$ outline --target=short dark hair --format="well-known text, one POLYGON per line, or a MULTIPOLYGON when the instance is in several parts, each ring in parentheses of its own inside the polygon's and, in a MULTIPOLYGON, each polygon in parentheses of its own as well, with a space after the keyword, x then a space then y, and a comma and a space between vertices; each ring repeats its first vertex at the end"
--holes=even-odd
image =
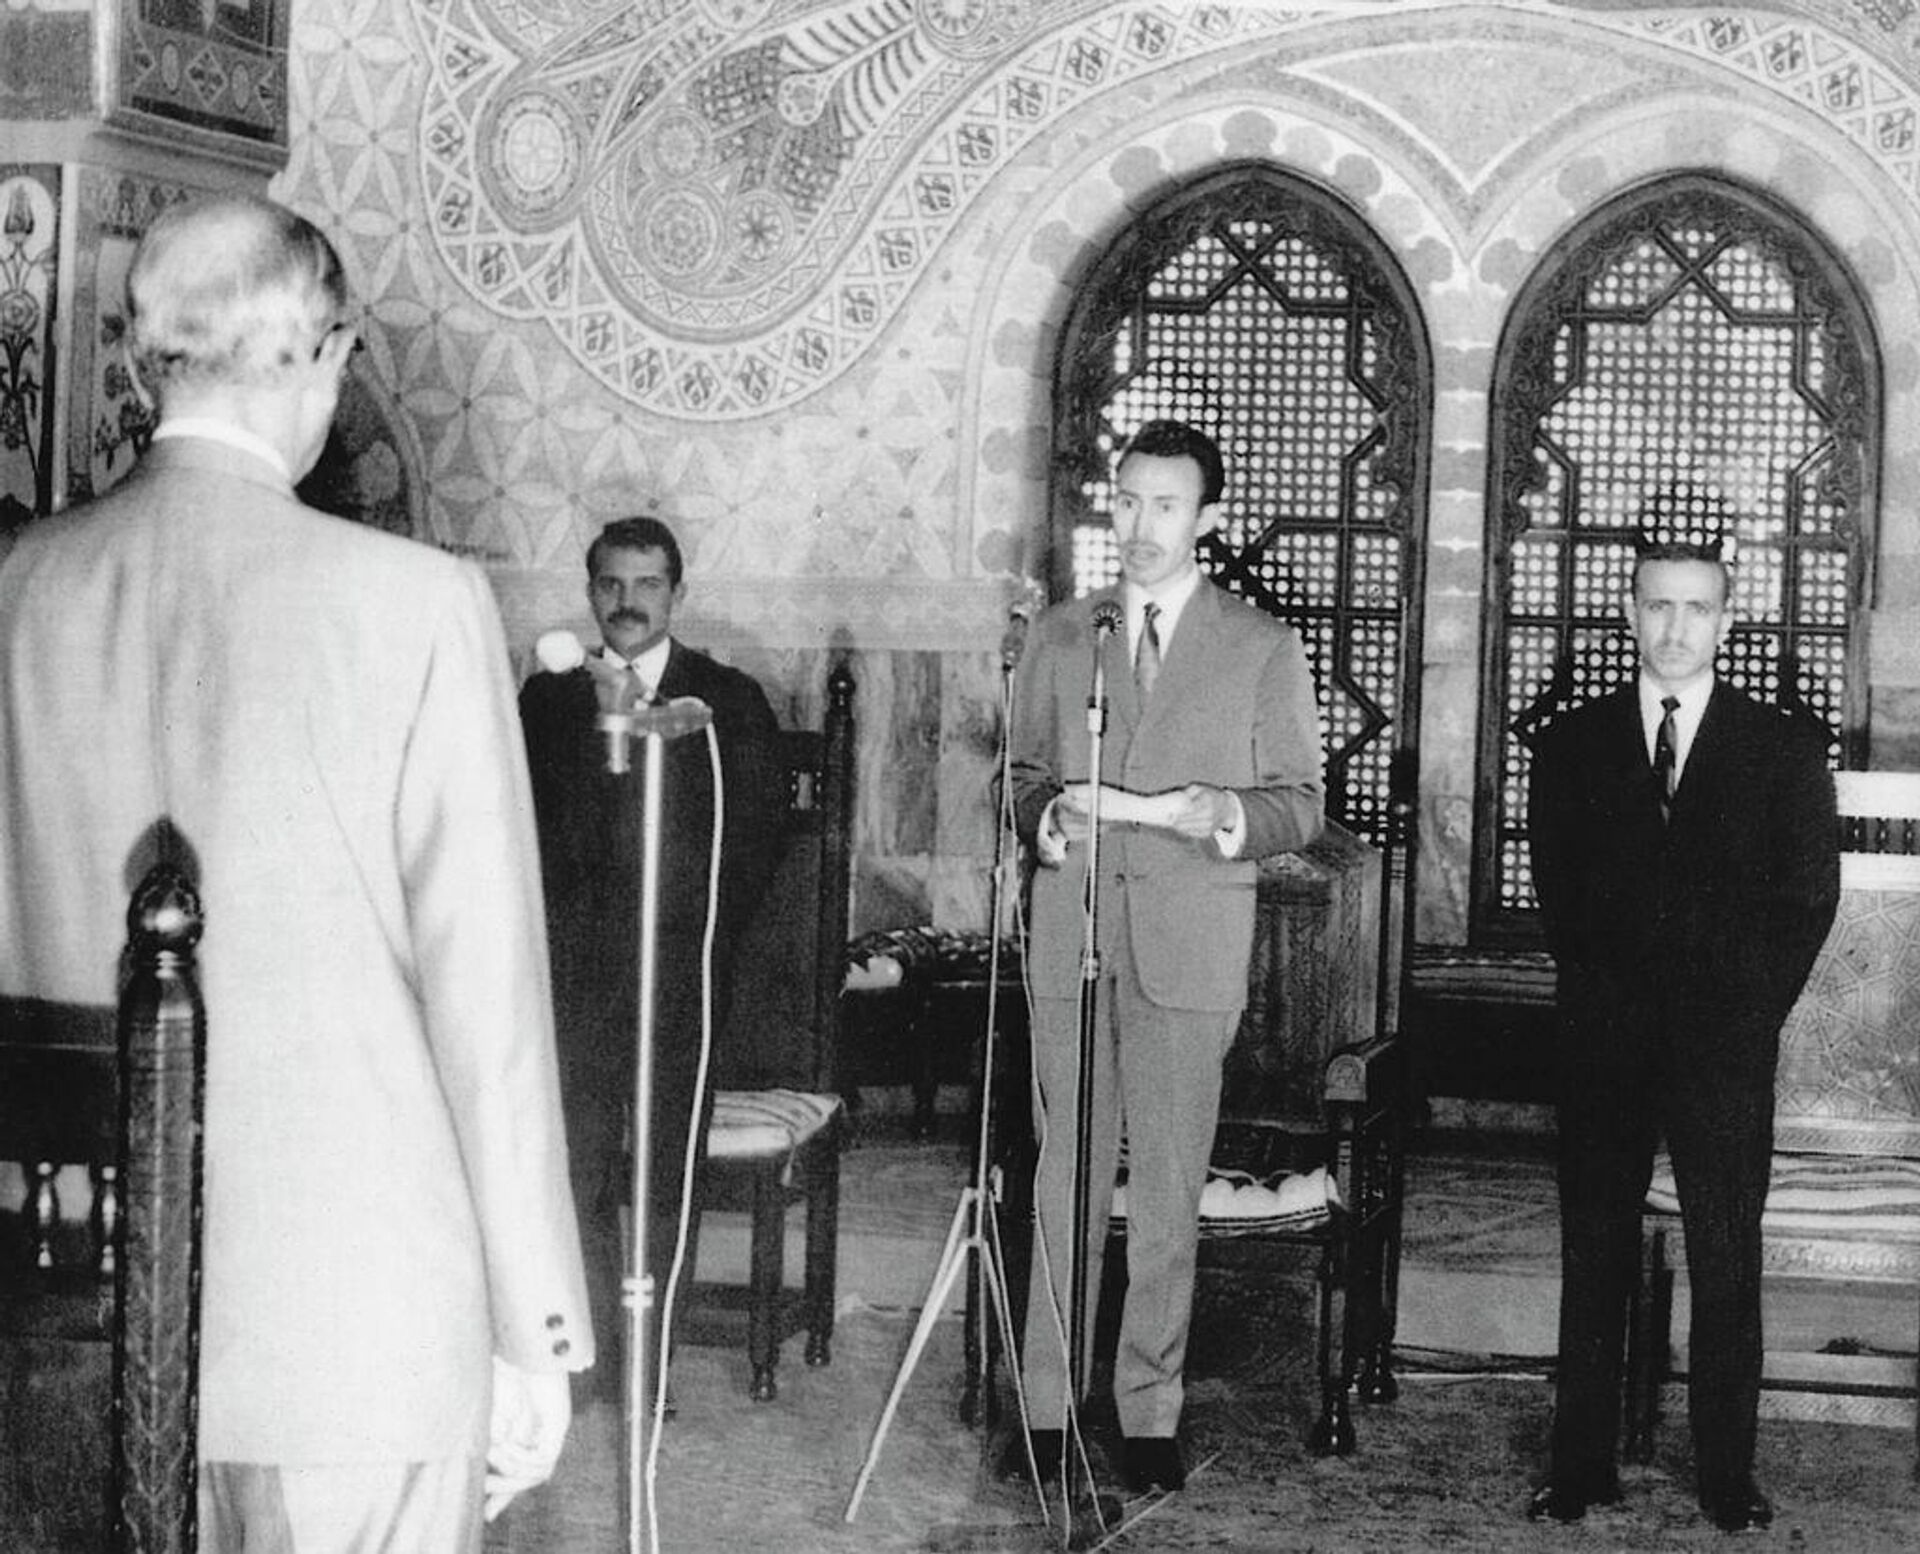
POLYGON ((1705 562, 1719 567, 1723 582, 1723 598, 1730 598, 1732 590, 1731 558, 1725 552, 1732 537, 1737 514, 1728 500, 1714 489, 1677 480, 1649 495, 1637 514, 1634 541, 1633 585, 1636 592, 1640 571, 1649 562, 1705 562))
POLYGON ((1198 464, 1202 474, 1201 506, 1218 503, 1224 491, 1225 471, 1222 454, 1213 439, 1187 423, 1168 419, 1148 421, 1138 429, 1123 447, 1114 469, 1131 454, 1165 458, 1190 458, 1198 464))
POLYGON ((665 556, 670 586, 677 589, 682 581, 683 563, 680 547, 671 529, 661 520, 649 514, 610 521, 590 544, 585 558, 589 579, 595 576, 601 552, 608 549, 661 550, 665 556))

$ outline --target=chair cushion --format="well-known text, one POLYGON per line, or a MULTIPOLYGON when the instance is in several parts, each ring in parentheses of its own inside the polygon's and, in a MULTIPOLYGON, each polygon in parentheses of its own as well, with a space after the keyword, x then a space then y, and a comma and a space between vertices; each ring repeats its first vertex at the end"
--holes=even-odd
MULTIPOLYGON (((924 926, 868 932, 848 944, 849 986, 865 985, 870 977, 882 979, 880 985, 897 985, 901 981, 978 981, 987 977, 993 944, 984 931, 953 930, 924 926)), ((1002 979, 1017 977, 1020 965, 1020 946, 1015 939, 1003 939, 999 950, 1002 979)))
POLYGON ((715 1092, 713 1115, 707 1138, 708 1155, 718 1159, 743 1159, 788 1155, 821 1132, 839 1111, 843 1103, 838 1095, 800 1092, 788 1089, 722 1090, 715 1092))
MULTIPOLYGON (((1212 1167, 1202 1193, 1200 1207, 1202 1235, 1238 1235, 1309 1226, 1326 1221, 1341 1204, 1337 1185, 1324 1168, 1263 1180, 1244 1172, 1212 1167)), ((1124 1225, 1127 1216, 1126 1183, 1116 1185, 1110 1215, 1116 1229, 1124 1225)))
MULTIPOLYGON (((1920 1160, 1886 1157, 1859 1157, 1776 1153, 1763 1223, 1765 1230, 1777 1232, 1815 1232, 1832 1235, 1920 1237, 1920 1160)), ((1657 1159, 1646 1202, 1650 1209, 1677 1214, 1678 1200, 1670 1158, 1663 1152, 1657 1159)))

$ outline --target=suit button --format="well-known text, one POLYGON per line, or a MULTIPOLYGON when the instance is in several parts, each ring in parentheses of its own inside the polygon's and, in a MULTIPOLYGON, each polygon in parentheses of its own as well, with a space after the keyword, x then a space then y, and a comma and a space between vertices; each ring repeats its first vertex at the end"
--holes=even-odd
POLYGON ((569 1353, 571 1348, 570 1340, 563 1338, 554 1342, 552 1346, 552 1353, 557 1357, 563 1357, 569 1353))
POLYGON ((557 1313, 549 1314, 545 1321, 545 1326, 550 1331, 557 1330, 564 1326, 564 1317, 557 1313))

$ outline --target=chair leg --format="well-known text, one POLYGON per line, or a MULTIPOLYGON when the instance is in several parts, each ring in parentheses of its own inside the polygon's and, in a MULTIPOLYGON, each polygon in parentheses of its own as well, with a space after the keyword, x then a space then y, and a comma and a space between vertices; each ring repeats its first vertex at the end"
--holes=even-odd
POLYGON ((1352 1334, 1349 1330, 1350 1304, 1347 1293, 1348 1264, 1352 1249, 1342 1241, 1336 1241, 1324 1248, 1319 1275, 1320 1313, 1317 1353, 1323 1407, 1309 1434, 1308 1447, 1315 1456, 1342 1456, 1351 1454, 1357 1445, 1349 1398, 1353 1376, 1352 1334))
POLYGON ((779 1179, 780 1169, 776 1162, 755 1166, 751 1196, 751 1231, 748 1351, 751 1370, 750 1394, 755 1402, 772 1401, 777 1395, 775 1376, 779 1337, 779 1308, 783 1292, 783 1247, 785 1227, 785 1195, 779 1179))
POLYGON ((1397 1315, 1403 1236, 1403 1210, 1405 1191, 1405 1155, 1401 1121, 1393 1120, 1388 1173, 1389 1200, 1379 1227, 1377 1278, 1373 1286, 1378 1296, 1378 1324, 1361 1395, 1369 1402, 1389 1403, 1397 1399, 1399 1389, 1394 1370, 1393 1348, 1397 1332, 1397 1315))
POLYGON ((819 1156, 810 1167, 811 1180, 806 1202, 806 1264, 804 1274, 807 1337, 804 1362, 811 1367, 830 1364, 836 1290, 837 1224, 839 1189, 838 1139, 823 1140, 819 1156))
POLYGON ((1361 1306, 1365 1317, 1365 1337, 1360 1349, 1358 1391, 1362 1400, 1370 1404, 1391 1404, 1399 1395, 1398 1382, 1393 1370, 1394 1298, 1390 1293, 1393 1283, 1392 1265, 1396 1226, 1390 1224, 1370 1230, 1367 1236, 1367 1254, 1352 1299, 1361 1306))

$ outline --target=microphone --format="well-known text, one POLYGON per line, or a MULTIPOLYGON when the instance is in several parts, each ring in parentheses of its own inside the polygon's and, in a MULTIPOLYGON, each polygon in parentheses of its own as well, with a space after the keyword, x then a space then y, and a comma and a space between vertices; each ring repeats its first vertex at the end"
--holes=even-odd
POLYGON ((1032 606, 1025 598, 1016 600, 1010 607, 1008 622, 1000 643, 1000 656, 1003 667, 1008 670, 1016 668, 1023 654, 1032 613, 1032 606))
POLYGON ((585 648, 576 634, 564 627, 545 632, 536 642, 534 652, 541 669, 549 673, 567 673, 587 662, 585 648))
POLYGON ((1091 623, 1097 639, 1103 639, 1117 632, 1124 625, 1124 612, 1117 602, 1109 600, 1098 604, 1092 612, 1091 623))

